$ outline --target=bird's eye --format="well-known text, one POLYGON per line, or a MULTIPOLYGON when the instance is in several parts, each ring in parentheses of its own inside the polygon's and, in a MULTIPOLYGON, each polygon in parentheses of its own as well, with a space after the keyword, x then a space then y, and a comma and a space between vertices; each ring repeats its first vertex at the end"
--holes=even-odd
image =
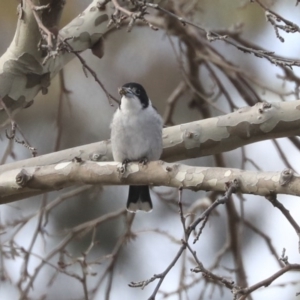
POLYGON ((132 87, 131 90, 135 95, 140 95, 140 90, 138 88, 134 87, 132 87))

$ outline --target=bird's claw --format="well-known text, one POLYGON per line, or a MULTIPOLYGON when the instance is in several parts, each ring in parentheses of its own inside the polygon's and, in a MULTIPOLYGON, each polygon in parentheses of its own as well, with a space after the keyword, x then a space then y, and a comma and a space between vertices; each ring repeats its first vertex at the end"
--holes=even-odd
POLYGON ((124 174, 126 171, 128 163, 130 163, 130 160, 129 159, 125 159, 124 161, 123 159, 122 165, 123 166, 119 167, 119 172, 122 174, 124 174))
POLYGON ((140 158, 139 163, 145 166, 146 164, 147 166, 148 161, 149 160, 145 157, 141 159, 140 158))
MULTIPOLYGON (((125 173, 127 169, 127 165, 132 161, 128 159, 124 159, 121 166, 118 169, 118 171, 122 174, 124 174, 125 173)), ((147 165, 148 161, 148 159, 147 158, 143 158, 139 160, 139 164, 142 164, 143 166, 147 165)))

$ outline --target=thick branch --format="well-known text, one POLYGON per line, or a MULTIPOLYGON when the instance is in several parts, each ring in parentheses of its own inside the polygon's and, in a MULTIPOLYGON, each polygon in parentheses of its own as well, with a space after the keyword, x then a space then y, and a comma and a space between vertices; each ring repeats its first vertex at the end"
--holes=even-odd
MULTIPOLYGON (((11 112, 16 112, 22 108, 27 106, 41 89, 46 94, 52 78, 74 57, 74 54, 63 50, 59 46, 62 40, 66 38, 71 38, 67 41, 74 51, 83 51, 91 47, 101 39, 103 33, 107 31, 106 27, 109 17, 109 11, 99 7, 100 0, 95 0, 78 16, 74 19, 66 26, 62 30, 58 31, 58 21, 63 8, 64 0, 44 1, 44 5, 42 10, 38 11, 38 6, 34 9, 33 5, 39 5, 39 1, 35 0, 23 0, 19 8, 19 18, 15 35, 13 40, 6 52, 0 58, 0 96, 3 100, 11 112)), ((4 110, 0 110, 0 124, 7 120, 7 116, 4 110)))
MULTIPOLYGON (((163 132, 164 149, 162 157, 162 160, 170 162, 191 158, 211 155, 235 149, 245 145, 265 140, 276 138, 300 135, 300 101, 272 103, 259 103, 252 107, 245 107, 226 115, 165 128, 163 132)), ((79 157, 84 160, 105 161, 113 161, 111 152, 110 141, 103 141, 101 142, 81 146, 45 155, 0 166, 0 174, 6 171, 16 169, 16 168, 55 164, 59 162, 72 160, 75 157, 79 157)))
POLYGON ((6 203, 50 191, 57 190, 73 185, 84 184, 119 185, 126 185, 130 184, 141 185, 169 186, 172 187, 190 189, 195 191, 202 190, 206 190, 222 192, 226 191, 227 183, 234 180, 238 180, 239 184, 239 192, 249 194, 265 196, 271 193, 282 194, 300 195, 300 176, 294 173, 290 178, 288 182, 283 180, 285 176, 285 172, 267 172, 245 171, 236 169, 222 168, 197 167, 178 164, 171 164, 160 161, 155 162, 151 162, 146 166, 135 163, 129 164, 124 174, 119 173, 121 164, 116 162, 99 162, 83 161, 77 158, 72 161, 59 163, 54 165, 33 167, 21 169, 16 169, 11 171, 5 172, 0 175, 0 203, 6 203))

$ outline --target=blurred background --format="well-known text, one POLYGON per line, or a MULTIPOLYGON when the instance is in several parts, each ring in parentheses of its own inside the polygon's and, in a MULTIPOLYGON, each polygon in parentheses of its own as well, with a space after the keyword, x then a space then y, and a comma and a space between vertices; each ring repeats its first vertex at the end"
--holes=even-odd
MULTIPOLYGON (((94 233, 82 234, 69 242, 64 253, 59 253, 71 266, 65 268, 69 273, 81 275, 82 265, 76 260, 89 246, 93 237, 96 243, 88 254, 87 261, 97 261, 88 271, 93 275, 87 276, 87 287, 93 299, 148 299, 156 286, 157 280, 142 289, 128 287, 129 282, 144 280, 164 271, 178 251, 183 232, 177 208, 178 192, 170 188, 154 187, 153 191, 154 209, 151 214, 136 214, 131 228, 132 238, 118 250, 117 260, 112 267, 110 255, 115 251, 117 243, 131 220, 123 213, 100 225, 94 233), (106 270, 113 271, 113 282, 109 289, 109 275, 99 282, 106 270)), ((61 81, 59 76, 53 79, 47 95, 38 94, 33 105, 17 115, 16 120, 29 142, 36 148, 39 155, 110 138, 110 122, 116 107, 110 106, 103 92, 92 76, 86 77, 78 60, 74 59, 63 70, 65 87, 71 92, 60 99, 61 81)), ((17 248, 30 249, 33 234, 38 226, 42 226, 45 234, 38 237, 32 248, 33 255, 28 261, 28 272, 33 273, 40 260, 66 238, 66 232, 76 226, 111 212, 117 212, 125 207, 128 187, 100 187, 73 188, 0 206, 0 223, 5 232, 0 238, 0 244, 4 244, 13 237, 17 248), (60 203, 49 214, 46 224, 39 225, 39 215, 33 216, 41 207, 41 203, 51 203, 52 200, 60 203), (59 197, 75 192, 61 201, 59 197)), ((81 55, 94 70, 108 91, 118 99, 117 88, 127 82, 139 82, 145 87, 152 101, 162 116, 167 108, 166 100, 185 77, 177 58, 181 48, 178 37, 172 36, 172 29, 154 31, 146 26, 135 26, 129 34, 124 26, 106 35, 104 41, 104 57, 100 59, 92 55, 89 49, 81 55)), ((264 10, 255 3, 235 0, 200 0, 197 4, 197 11, 188 15, 194 22, 208 29, 221 31, 242 26, 241 39, 285 57, 298 58, 300 49, 299 33, 292 34, 280 33, 286 42, 279 41, 272 26, 266 20, 264 10)), ((283 101, 297 100, 295 83, 282 79, 283 70, 264 60, 237 50, 221 41, 211 42, 211 47, 223 57, 261 85, 250 81, 253 89, 261 99, 270 102, 283 101)), ((245 195, 243 199, 234 197, 238 214, 269 236, 276 251, 280 256, 284 247, 291 263, 299 263, 298 239, 293 229, 281 213, 262 197, 245 195)), ((189 272, 197 264, 184 256, 176 264, 164 280, 156 299, 233 299, 229 290, 204 281, 201 275, 189 272), (182 283, 191 286, 179 297, 177 290, 182 283)), ((270 276, 279 269, 278 261, 271 253, 264 239, 246 226, 240 226, 242 256, 249 286, 270 276)), ((40 272, 29 294, 31 299, 84 299, 82 283, 73 276, 55 272, 56 268, 48 264, 40 272)), ((228 226, 231 214, 221 205, 210 218, 199 240, 193 247, 201 261, 207 269, 214 264, 219 251, 226 246, 229 239, 228 226)), ((243 147, 249 162, 245 166, 245 170, 257 170, 251 160, 264 171, 282 171, 286 166, 272 140, 243 147)), ((24 263, 22 256, 16 254, 13 258, 4 254, 7 246, 2 246, 0 265, 2 280, 0 284, 1 299, 20 299, 18 284, 27 284, 19 279, 24 263)), ((293 299, 300 290, 299 275, 295 272, 286 274, 274 282, 274 286, 259 290, 252 294, 252 299, 293 299)), ((0 54, 4 53, 12 40, 16 26, 18 1, 2 0, 0 4, 0 54)), ((173 125, 200 119, 206 116, 197 106, 194 93, 188 88, 177 101, 172 117, 173 125)), ((299 25, 300 6, 295 6, 295 0, 264 2, 287 19, 299 25)), ((183 190, 182 200, 187 212, 195 203, 199 204, 196 214, 219 195, 183 190)), ((235 107, 248 106, 247 101, 223 72, 212 66, 233 100, 235 107)), ((86 0, 73 0, 66 3, 61 23, 62 28, 91 3, 86 0)), ((300 171, 299 151, 288 139, 281 139, 277 142, 296 172, 300 171)), ((229 250, 221 258, 215 273, 235 280, 233 255, 229 250)), ((207 106, 211 116, 232 112, 232 107, 223 94, 212 101, 214 106, 207 106)), ((244 157, 241 149, 222 154, 222 159, 226 167, 240 168, 244 157)), ((295 220, 300 220, 299 198, 279 195, 278 199, 288 208, 295 220)), ((215 90, 215 83, 205 68, 199 68, 199 81, 206 92, 215 90)), ((5 163, 30 157, 30 151, 16 143, 5 163)), ((214 167, 219 164, 214 156, 183 161, 189 165, 214 167)), ((0 158, 4 153, 8 143, 3 129, 1 135, 0 158)), ((58 255, 51 258, 51 264, 57 267, 58 255)), ((299 75, 299 68, 293 68, 294 74, 299 75)), ((182 57, 183 66, 189 63, 182 57)))

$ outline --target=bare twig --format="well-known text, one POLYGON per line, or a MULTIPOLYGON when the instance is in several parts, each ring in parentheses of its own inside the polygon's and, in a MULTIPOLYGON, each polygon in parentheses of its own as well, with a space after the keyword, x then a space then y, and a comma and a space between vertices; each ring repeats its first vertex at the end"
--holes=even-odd
POLYGON ((278 262, 279 266, 279 267, 283 267, 284 265, 281 260, 277 259, 279 258, 279 255, 276 251, 272 243, 271 239, 268 235, 261 231, 261 230, 251 223, 249 221, 245 220, 244 222, 246 226, 252 230, 254 232, 260 236, 264 239, 270 251, 274 257, 276 262, 278 262))
POLYGON ((196 273, 201 272, 205 278, 211 280, 218 281, 223 284, 228 288, 232 290, 236 287, 233 281, 229 280, 224 277, 219 276, 214 274, 205 268, 198 258, 195 251, 192 250, 191 246, 187 243, 186 245, 188 249, 193 256, 197 264, 197 267, 191 270, 191 271, 196 273))
POLYGON ((202 221, 206 222, 209 215, 217 206, 221 204, 225 204, 228 200, 232 193, 236 192, 239 186, 237 180, 228 184, 228 190, 222 198, 218 199, 213 203, 202 213, 200 217, 196 219, 193 223, 186 228, 185 225, 185 219, 183 215, 182 207, 181 202, 181 195, 179 198, 179 210, 181 218, 181 222, 183 226, 184 230, 185 238, 182 242, 182 245, 174 258, 168 266, 162 273, 154 275, 150 279, 138 282, 132 282, 128 285, 131 287, 141 287, 143 288, 149 284, 159 278, 159 280, 152 294, 148 300, 154 300, 157 293, 160 287, 166 276, 175 265, 181 256, 188 246, 188 241, 189 237, 199 223, 202 221))
POLYGON ((22 145, 30 151, 33 157, 34 157, 37 155, 36 148, 32 147, 26 139, 23 133, 18 125, 14 120, 13 117, 7 107, 3 100, 0 97, 0 102, 2 106, 7 114, 11 123, 11 132, 9 135, 6 130, 6 137, 11 140, 13 139, 16 143, 18 143, 22 145), (21 134, 22 138, 22 140, 18 139, 16 136, 16 129, 21 134))
POLYGON ((109 26, 113 23, 119 26, 123 20, 127 17, 131 17, 127 27, 127 31, 130 32, 132 29, 134 25, 137 20, 140 20, 146 24, 153 30, 158 30, 158 28, 154 26, 143 17, 147 14, 146 8, 147 10, 147 6, 140 2, 136 1, 132 1, 135 5, 136 3, 137 12, 132 12, 123 7, 119 4, 118 0, 111 0, 116 10, 111 19, 109 26), (124 14, 120 16, 120 12, 124 14))
POLYGON ((268 286, 275 280, 284 274, 290 271, 300 271, 300 264, 289 264, 284 267, 275 273, 271 276, 247 288, 238 289, 233 293, 239 296, 239 297, 235 299, 242 300, 248 299, 247 298, 247 296, 258 289, 262 287, 266 287, 268 286))
POLYGON ((215 201, 202 213, 200 217, 199 217, 187 228, 188 232, 189 233, 190 233, 195 230, 196 226, 201 222, 205 220, 216 207, 221 204, 225 204, 229 199, 233 193, 234 193, 238 190, 239 186, 239 184, 238 180, 234 180, 233 182, 229 183, 228 184, 228 189, 224 196, 220 198, 215 201))
POLYGON ((280 36, 278 28, 286 32, 287 33, 291 33, 300 32, 300 27, 294 23, 284 18, 280 15, 266 7, 264 3, 259 0, 252 0, 259 4, 265 11, 265 15, 267 19, 271 24, 273 26, 276 33, 277 38, 282 42, 284 42, 284 37, 280 36), (286 25, 281 25, 276 22, 281 22, 285 24, 286 25))
POLYGON ((93 220, 84 223, 72 228, 62 241, 58 244, 56 246, 37 266, 34 271, 34 272, 30 277, 25 287, 22 291, 21 298, 26 297, 36 278, 43 267, 50 259, 62 251, 72 240, 80 235, 85 234, 91 231, 96 227, 105 222, 112 220, 121 216, 125 214, 125 209, 109 213, 108 213, 93 220))
POLYGON ((54 50, 54 44, 53 42, 56 37, 43 23, 38 13, 40 11, 49 10, 50 6, 50 4, 39 6, 34 5, 31 0, 26 0, 26 1, 31 8, 31 9, 41 33, 42 38, 47 42, 47 46, 46 46, 49 52, 53 50, 54 50))
POLYGON ((64 97, 69 105, 69 108, 71 108, 69 100, 69 94, 72 92, 66 88, 64 75, 64 71, 62 69, 59 73, 60 85, 60 94, 58 102, 57 114, 56 123, 57 129, 57 133, 56 140, 54 146, 54 151, 58 151, 60 147, 61 138, 63 129, 62 126, 63 105, 64 99, 64 97))
MULTIPOLYGON (((265 50, 251 48, 240 45, 231 40, 227 35, 221 35, 215 31, 210 31, 199 25, 194 22, 190 21, 185 18, 181 17, 166 9, 157 4, 140 1, 136 2, 142 3, 148 7, 152 8, 161 12, 177 20, 184 26, 187 24, 194 27, 204 33, 206 37, 209 42, 220 40, 224 42, 233 46, 242 52, 255 55, 256 57, 263 58, 267 59, 270 63, 277 65, 292 67, 293 66, 300 66, 300 60, 294 59, 296 60, 285 58, 281 58, 275 55, 273 51, 269 51, 265 50)), ((293 22, 292 25, 296 25, 293 22)), ((294 28, 294 26, 291 27, 294 28)))
POLYGON ((280 201, 279 202, 275 194, 270 194, 266 199, 270 201, 273 205, 274 207, 278 208, 289 222, 294 229, 298 237, 298 250, 300 254, 300 227, 293 217, 292 217, 290 213, 280 201))
POLYGON ((166 106, 163 117, 165 125, 174 125, 173 120, 172 122, 173 113, 175 109, 176 104, 178 100, 186 90, 187 87, 186 86, 185 82, 181 81, 178 85, 174 90, 169 97, 166 102, 166 106))
POLYGON ((277 141, 278 140, 273 139, 272 141, 274 144, 282 160, 285 164, 287 168, 292 169, 293 169, 292 165, 289 162, 286 156, 286 155, 277 141))
POLYGON ((83 70, 86 76, 87 76, 86 69, 92 75, 95 80, 100 86, 106 95, 107 98, 111 106, 113 106, 113 105, 111 101, 112 100, 119 104, 119 100, 117 99, 109 93, 106 89, 103 84, 98 77, 95 71, 89 66, 87 64, 80 54, 72 48, 70 44, 68 43, 68 39, 71 39, 69 38, 65 39, 61 42, 61 49, 64 49, 69 52, 72 53, 78 58, 82 65, 83 70))

